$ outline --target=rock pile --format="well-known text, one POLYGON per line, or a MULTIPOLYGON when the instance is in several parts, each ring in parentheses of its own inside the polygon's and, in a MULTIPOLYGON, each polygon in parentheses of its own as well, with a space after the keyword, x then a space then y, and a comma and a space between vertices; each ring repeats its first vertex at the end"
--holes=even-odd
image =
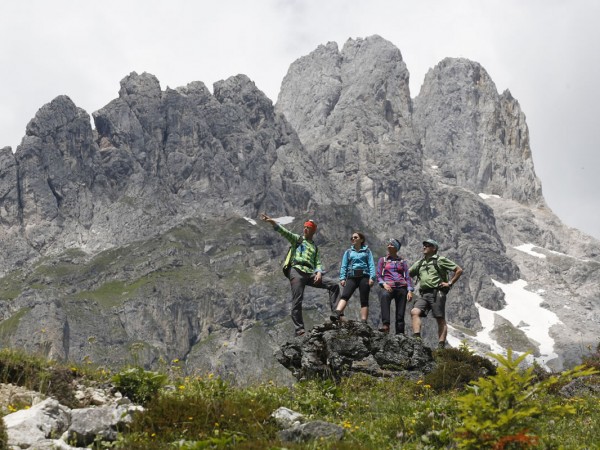
MULTIPOLYGON (((31 391, 27 393, 23 388, 8 387, 4 385, 1 392, 17 392, 20 399, 29 398, 35 403, 31 407, 19 410, 3 417, 8 435, 8 443, 11 449, 68 449, 85 448, 96 441, 116 441, 118 432, 131 422, 134 414, 144 409, 140 406, 132 404, 127 398, 101 390, 88 388, 80 388, 75 396, 83 403, 92 405, 84 408, 68 408, 52 398, 41 399, 41 394, 31 391)), ((18 397, 12 396, 10 401, 14 401, 18 397)))

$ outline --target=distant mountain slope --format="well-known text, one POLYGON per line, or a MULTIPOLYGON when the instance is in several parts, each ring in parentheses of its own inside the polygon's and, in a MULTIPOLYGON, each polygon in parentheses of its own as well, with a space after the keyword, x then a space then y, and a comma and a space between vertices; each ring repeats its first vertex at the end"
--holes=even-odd
MULTIPOLYGON (((379 36, 347 41, 341 50, 331 42, 294 62, 284 80, 276 106, 243 74, 215 84, 212 95, 201 81, 163 91, 154 75, 132 73, 122 80, 118 98, 93 114, 95 129, 90 126, 88 114, 63 95, 42 107, 28 125, 25 138, 14 154, 8 147, 0 151, 0 274, 0 345, 20 347, 55 357, 113 365, 134 361, 156 368, 176 358, 186 362, 186 371, 211 371, 246 382, 255 377, 291 378, 274 360, 271 352, 290 335, 289 288, 279 268, 288 243, 266 226, 252 221, 261 212, 296 218, 288 227, 299 232, 303 220, 309 216, 319 222, 318 242, 329 274, 335 277, 352 229, 365 231, 375 255, 383 255, 385 239, 392 236, 403 241, 402 253, 412 261, 420 257, 420 241, 429 236, 441 241, 441 251, 465 268, 465 274, 451 294, 447 312, 455 342, 465 339, 487 352, 491 335, 496 345, 540 349, 527 335, 527 327, 501 316, 508 299, 502 287, 521 279, 544 299, 543 306, 554 312, 561 321, 550 329, 556 356, 546 362, 555 369, 575 363, 600 334, 599 290, 600 242, 566 226, 546 207, 533 166, 524 114, 508 92, 500 95, 482 66, 464 59, 446 59, 428 73, 419 95, 413 101, 408 88, 409 73, 397 48, 379 36), (518 249, 529 243, 547 256, 543 259, 518 249), (487 330, 489 318, 481 308, 499 316, 494 330, 487 330)), ((306 291, 307 324, 328 320, 327 304, 320 292, 306 291)), ((378 326, 377 287, 371 294, 371 324, 378 326)), ((435 326, 427 319, 424 333, 429 343, 435 341, 435 326)), ((357 300, 350 301, 349 317, 356 316, 357 300)))

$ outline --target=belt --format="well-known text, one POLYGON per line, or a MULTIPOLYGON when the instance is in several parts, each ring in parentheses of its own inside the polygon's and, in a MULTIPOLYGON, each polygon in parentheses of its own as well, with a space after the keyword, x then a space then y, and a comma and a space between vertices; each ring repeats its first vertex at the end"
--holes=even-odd
POLYGON ((419 290, 420 294, 431 293, 432 293, 438 290, 435 288, 423 288, 419 290))

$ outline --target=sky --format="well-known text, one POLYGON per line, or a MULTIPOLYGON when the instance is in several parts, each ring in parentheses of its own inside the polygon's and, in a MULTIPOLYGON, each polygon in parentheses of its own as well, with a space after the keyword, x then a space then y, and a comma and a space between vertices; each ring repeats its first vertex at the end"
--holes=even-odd
POLYGON ((426 72, 446 57, 463 57, 480 63, 490 75, 500 93, 508 88, 526 115, 536 173, 541 180, 547 205, 568 225, 600 238, 600 131, 598 112, 600 99, 600 1, 594 0, 151 0, 105 0, 98 2, 75 0, 5 0, 0 3, 0 87, 0 147, 11 146, 14 152, 25 134, 26 125, 41 107, 60 95, 66 95, 90 114, 118 97, 119 81, 132 72, 149 72, 157 77, 163 90, 202 80, 211 91, 214 82, 239 74, 246 74, 275 103, 282 81, 291 63, 329 41, 337 42, 340 49, 347 40, 378 34, 399 48, 410 74, 411 97, 417 96, 426 72))

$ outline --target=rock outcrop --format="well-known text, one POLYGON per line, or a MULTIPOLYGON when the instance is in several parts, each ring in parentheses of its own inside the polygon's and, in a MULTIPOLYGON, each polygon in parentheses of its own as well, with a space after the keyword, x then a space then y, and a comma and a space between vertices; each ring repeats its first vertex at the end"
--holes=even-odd
POLYGON ((431 349, 423 345, 423 340, 402 335, 392 335, 373 330, 369 325, 355 321, 347 321, 340 324, 328 324, 316 326, 303 336, 283 344, 276 354, 277 360, 294 374, 297 379, 336 379, 356 373, 364 373, 376 377, 385 377, 402 376, 416 380, 433 370, 434 364, 431 349))

